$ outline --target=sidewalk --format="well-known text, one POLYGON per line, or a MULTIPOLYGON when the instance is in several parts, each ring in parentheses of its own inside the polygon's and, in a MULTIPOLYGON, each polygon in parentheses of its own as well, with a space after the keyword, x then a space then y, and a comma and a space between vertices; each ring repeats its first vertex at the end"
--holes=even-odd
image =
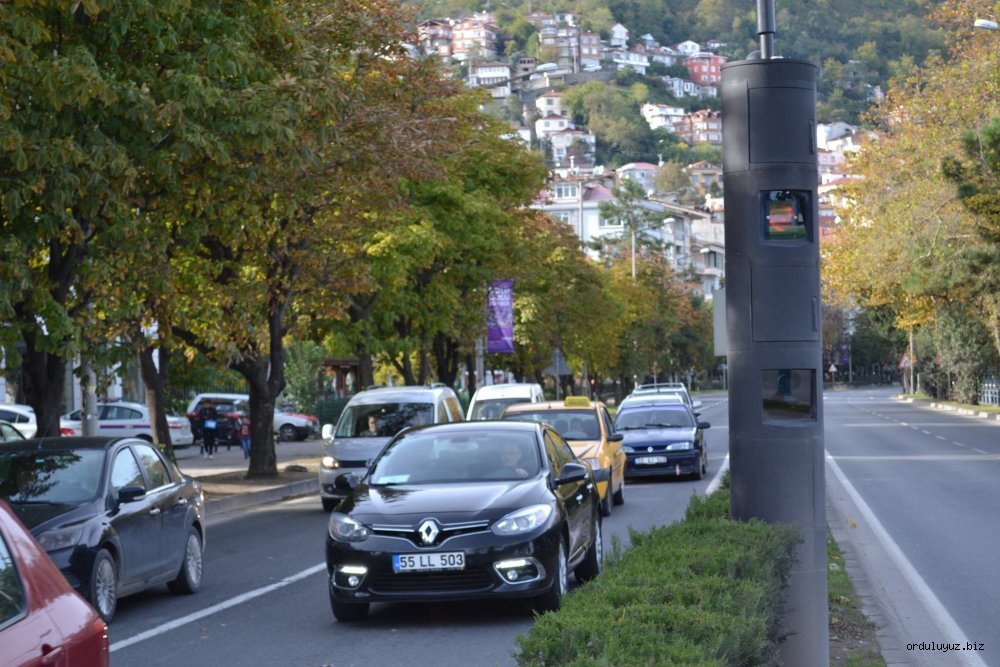
MULTIPOLYGON (((301 463, 306 460, 310 475, 303 474, 303 479, 289 483, 277 480, 271 485, 265 481, 250 487, 229 486, 224 493, 217 494, 209 492, 206 502, 206 513, 210 517, 229 511, 270 503, 293 497, 318 493, 318 463, 323 454, 323 441, 317 438, 294 442, 275 442, 275 449, 279 471, 292 462, 301 463)), ((201 481, 204 486, 210 486, 212 477, 227 473, 246 472, 249 462, 244 458, 242 450, 235 446, 228 449, 224 444, 212 459, 202 457, 197 446, 175 450, 177 466, 185 473, 201 481)))

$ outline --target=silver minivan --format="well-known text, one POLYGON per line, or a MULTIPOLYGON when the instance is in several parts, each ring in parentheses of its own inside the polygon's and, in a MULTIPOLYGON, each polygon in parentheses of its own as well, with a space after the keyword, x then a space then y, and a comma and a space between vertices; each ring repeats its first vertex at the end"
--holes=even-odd
POLYGON ((362 475, 366 473, 370 463, 399 431, 407 427, 427 424, 463 421, 464 417, 458 398, 451 388, 442 383, 426 386, 383 387, 367 389, 356 394, 348 401, 335 427, 329 423, 323 426, 324 451, 319 474, 321 500, 324 510, 331 511, 348 492, 346 487, 337 488, 337 479, 347 474, 362 475))

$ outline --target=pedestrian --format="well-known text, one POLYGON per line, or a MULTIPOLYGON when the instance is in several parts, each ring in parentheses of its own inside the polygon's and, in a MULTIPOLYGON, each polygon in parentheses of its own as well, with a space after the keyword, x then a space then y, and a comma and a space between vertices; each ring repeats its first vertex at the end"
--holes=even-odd
POLYGON ((199 415, 202 421, 202 437, 204 445, 204 457, 214 460, 214 455, 216 444, 216 438, 218 423, 218 413, 213 401, 210 399, 205 399, 199 411, 199 415))
POLYGON ((248 415, 241 415, 239 419, 239 436, 245 459, 250 459, 250 454, 251 439, 250 422, 248 415))

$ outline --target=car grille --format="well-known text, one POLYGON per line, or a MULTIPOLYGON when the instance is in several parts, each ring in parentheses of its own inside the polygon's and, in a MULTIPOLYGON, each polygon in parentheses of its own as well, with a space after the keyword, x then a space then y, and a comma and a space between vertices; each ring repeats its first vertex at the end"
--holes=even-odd
POLYGON ((339 460, 340 467, 345 468, 368 468, 368 460, 344 460, 339 460))
POLYGON ((373 593, 398 593, 448 591, 467 591, 472 592, 489 590, 495 584, 489 573, 482 569, 470 569, 465 571, 445 572, 402 573, 396 574, 390 573, 375 575, 371 581, 370 588, 373 593))
MULTIPOLYGON (((457 536, 484 532, 488 531, 489 521, 478 521, 464 524, 451 524, 439 525, 439 532, 432 545, 439 545, 448 539, 457 536)), ((416 526, 401 526, 371 525, 373 534, 404 538, 408 540, 415 546, 424 548, 430 546, 423 542, 416 526)))

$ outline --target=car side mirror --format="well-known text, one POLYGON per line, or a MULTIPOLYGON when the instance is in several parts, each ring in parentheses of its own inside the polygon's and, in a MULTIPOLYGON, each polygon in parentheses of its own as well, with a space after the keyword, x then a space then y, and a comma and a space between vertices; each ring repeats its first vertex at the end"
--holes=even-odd
POLYGON ((358 486, 358 479, 356 475, 352 473, 346 473, 341 475, 340 475, 335 479, 334 484, 336 490, 348 492, 352 491, 358 486))
POLYGON ((706 422, 698 422, 697 425, 699 429, 707 429, 711 427, 710 423, 706 422))
POLYGON ((329 441, 333 440, 334 436, 334 424, 324 424, 321 431, 321 435, 322 439, 329 441))
POLYGON ((702 401, 698 400, 694 400, 696 401, 693 401, 692 406, 694 408, 699 408, 703 406, 702 401))
POLYGON ((557 486, 584 480, 588 477, 588 469, 584 464, 571 462, 565 465, 556 480, 557 486))
POLYGON ((125 486, 118 491, 118 499, 120 503, 130 503, 141 499, 146 495, 146 491, 144 487, 136 486, 125 486))
POLYGON ((624 434, 619 432, 613 432, 608 437, 608 442, 621 442, 624 438, 624 434))

